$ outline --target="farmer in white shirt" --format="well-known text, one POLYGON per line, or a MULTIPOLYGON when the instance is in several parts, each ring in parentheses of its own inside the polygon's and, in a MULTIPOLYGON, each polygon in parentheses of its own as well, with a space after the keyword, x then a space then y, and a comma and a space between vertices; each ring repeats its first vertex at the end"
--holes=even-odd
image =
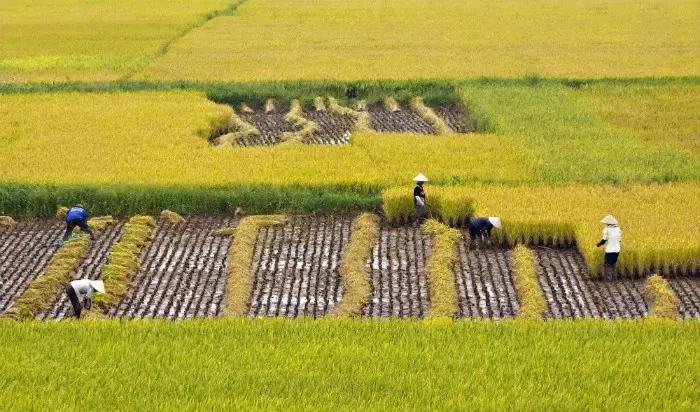
POLYGON ((81 312, 83 307, 89 310, 91 307, 91 298, 95 292, 105 293, 104 285, 103 281, 99 280, 80 279, 72 281, 67 285, 66 290, 67 295, 69 298, 73 307, 74 313, 76 318, 80 318, 81 312))
POLYGON ((620 245, 622 234, 621 230, 618 225, 618 221, 611 215, 608 215, 600 221, 607 225, 603 230, 602 238, 597 245, 599 247, 606 244, 604 264, 605 264, 605 273, 607 278, 610 279, 615 275, 616 271, 615 267, 620 253, 620 245))

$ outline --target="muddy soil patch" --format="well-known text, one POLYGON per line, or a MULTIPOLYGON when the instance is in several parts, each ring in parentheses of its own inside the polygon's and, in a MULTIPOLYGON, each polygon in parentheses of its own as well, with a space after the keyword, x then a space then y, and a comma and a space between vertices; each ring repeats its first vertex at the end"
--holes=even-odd
POLYGON ((49 260, 57 248, 51 245, 62 238, 65 227, 63 223, 56 221, 20 221, 14 227, 0 226, 0 314, 4 313, 12 304, 15 298, 21 295, 33 280, 44 271, 49 260))
POLYGON ((456 106, 448 106, 444 107, 439 107, 434 110, 437 115, 445 120, 446 124, 456 133, 467 133, 471 132, 467 116, 463 110, 456 106))
POLYGON ((306 111, 303 116, 317 124, 318 129, 311 138, 304 141, 304 143, 317 144, 326 144, 337 145, 349 143, 349 136, 354 124, 354 120, 347 116, 342 116, 326 111, 306 111))
POLYGON ((255 276, 249 303, 249 317, 284 316, 291 318, 302 316, 319 317, 328 312, 342 297, 342 286, 339 279, 338 270, 343 250, 349 241, 352 221, 351 217, 318 217, 296 216, 290 218, 287 224, 281 227, 269 227, 260 229, 254 252, 253 269, 255 276))
POLYGON ((648 311, 648 305, 643 296, 644 280, 638 279, 619 279, 611 281, 599 280, 591 280, 589 272, 583 256, 577 251, 573 249, 560 250, 544 248, 534 249, 538 267, 539 281, 548 304, 548 310, 544 318, 580 318, 587 317, 611 319, 621 318, 632 319, 645 317, 648 311))
POLYGON ((363 309, 363 316, 376 318, 383 317, 406 318, 410 317, 421 318, 427 315, 429 308, 429 298, 427 282, 425 272, 425 265, 431 249, 431 238, 419 228, 407 227, 391 227, 383 226, 380 231, 377 244, 373 248, 372 255, 367 263, 372 273, 371 283, 372 291, 369 303, 363 309))
POLYGON ((422 118, 412 111, 404 108, 397 111, 391 112, 385 109, 384 105, 378 104, 369 106, 369 110, 371 117, 371 128, 380 132, 409 133, 430 134, 434 134, 432 127, 422 118))
POLYGON ((241 139, 236 142, 236 145, 243 146, 270 146, 281 142, 282 135, 286 132, 293 132, 296 130, 293 124, 285 120, 283 113, 245 113, 239 115, 243 120, 251 124, 258 129, 261 135, 254 137, 250 137, 245 139, 241 139))
POLYGON ((463 240, 459 245, 459 259, 455 265, 455 270, 459 303, 459 308, 456 316, 462 318, 481 318, 492 319, 511 318, 516 316, 519 310, 519 305, 514 285, 510 250, 490 247, 478 248, 468 247, 469 235, 465 231, 463 240))
POLYGON ((132 318, 158 318, 179 319, 218 315, 225 291, 227 254, 230 241, 230 236, 215 236, 215 230, 235 226, 235 219, 230 216, 197 216, 188 218, 186 222, 177 224, 159 221, 152 242, 140 260, 139 270, 122 302, 108 311, 109 316, 132 318))
POLYGON ((695 277, 691 278, 675 278, 669 279, 670 285, 677 298, 679 315, 684 318, 693 318, 700 319, 700 277, 695 277))

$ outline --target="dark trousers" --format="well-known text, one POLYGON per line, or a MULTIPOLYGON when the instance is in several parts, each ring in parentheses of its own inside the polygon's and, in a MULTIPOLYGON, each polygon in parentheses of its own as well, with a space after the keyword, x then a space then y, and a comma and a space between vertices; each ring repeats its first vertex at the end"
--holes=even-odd
POLYGON ((73 310, 76 318, 80 318, 82 307, 76 292, 74 288, 69 284, 65 290, 68 297, 73 307, 73 310))
POLYGON ((93 236, 93 233, 88 226, 86 219, 72 219, 66 221, 66 230, 63 239, 64 241, 69 239, 71 235, 73 230, 76 226, 80 228, 83 232, 87 233, 91 236, 93 236))

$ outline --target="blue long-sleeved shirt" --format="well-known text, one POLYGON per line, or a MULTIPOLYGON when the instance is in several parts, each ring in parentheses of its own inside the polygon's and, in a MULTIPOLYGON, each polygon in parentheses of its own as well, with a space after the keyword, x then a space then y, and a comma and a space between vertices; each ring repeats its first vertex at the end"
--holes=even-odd
POLYGON ((76 207, 71 207, 68 211, 66 215, 66 221, 75 220, 84 220, 88 218, 88 214, 86 210, 82 208, 76 207))

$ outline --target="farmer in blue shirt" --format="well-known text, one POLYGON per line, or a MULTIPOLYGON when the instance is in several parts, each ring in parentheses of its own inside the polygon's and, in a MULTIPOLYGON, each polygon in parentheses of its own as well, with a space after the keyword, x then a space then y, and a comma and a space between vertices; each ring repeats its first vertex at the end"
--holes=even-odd
POLYGON ((70 208, 66 215, 66 231, 62 241, 67 241, 70 237, 74 228, 77 226, 84 232, 89 234, 92 239, 93 233, 88 226, 87 222, 88 218, 88 214, 84 207, 80 204, 70 208))

